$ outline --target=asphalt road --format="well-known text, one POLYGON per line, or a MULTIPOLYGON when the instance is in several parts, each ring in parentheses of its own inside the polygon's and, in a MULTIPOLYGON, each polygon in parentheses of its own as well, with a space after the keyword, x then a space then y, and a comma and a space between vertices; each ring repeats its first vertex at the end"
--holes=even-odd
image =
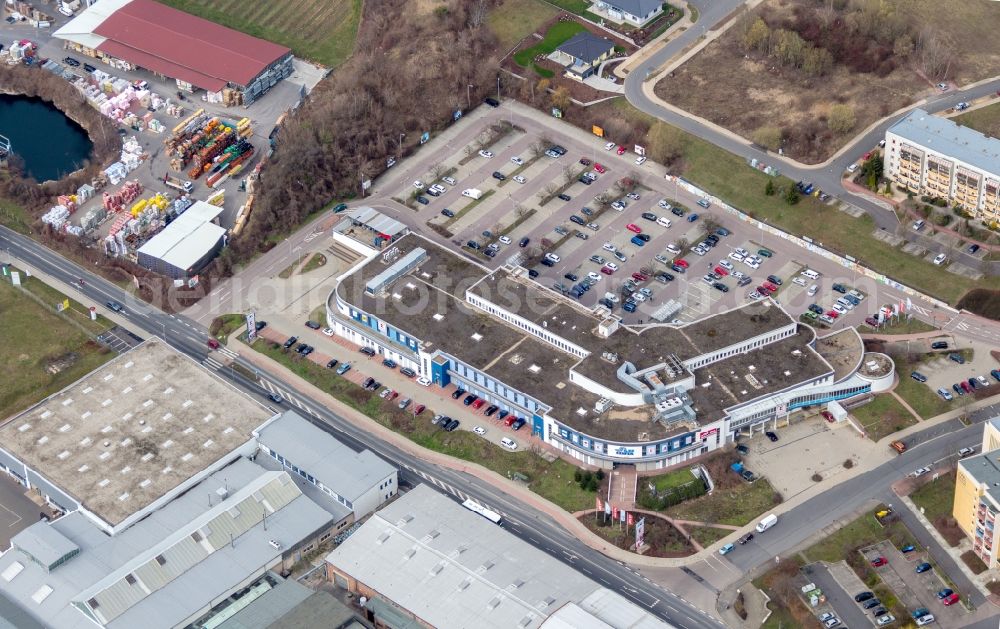
POLYGON ((817 585, 823 592, 827 599, 827 604, 833 608, 833 612, 843 625, 860 628, 871 626, 871 622, 863 610, 853 599, 854 593, 845 592, 823 564, 817 563, 806 566, 804 570, 805 578, 817 585))
MULTIPOLYGON (((781 173, 794 180, 805 180, 813 182, 815 186, 866 211, 879 227, 893 231, 898 223, 896 215, 866 198, 849 191, 843 184, 841 178, 847 167, 884 138, 886 129, 906 115, 908 111, 888 119, 867 133, 857 136, 843 153, 828 164, 815 167, 793 165, 772 153, 756 148, 747 140, 729 135, 707 125, 689 114, 672 111, 651 100, 642 90, 646 77, 678 55, 744 2, 740 0, 723 0, 716 2, 694 2, 701 14, 697 23, 649 57, 642 67, 632 71, 624 81, 625 95, 628 101, 638 109, 682 129, 731 153, 747 159, 753 158, 772 164, 779 162, 781 173)), ((929 102, 919 106, 932 113, 947 110, 962 101, 969 101, 996 93, 1000 86, 1000 79, 964 90, 952 90, 932 95, 929 102)), ((986 263, 964 252, 922 239, 925 248, 944 253, 951 259, 992 274, 1000 273, 1000 261, 986 263)))
MULTIPOLYGON (((724 625, 625 566, 594 551, 567 533, 550 518, 475 477, 427 463, 406 453, 358 428, 336 413, 307 397, 296 394, 288 398, 304 415, 355 449, 367 448, 400 467, 400 483, 412 485, 426 480, 436 489, 461 500, 470 497, 503 514, 507 530, 605 586, 615 591, 669 623, 687 629, 716 628, 724 625)), ((110 299, 125 305, 123 315, 141 335, 163 337, 172 347, 211 368, 206 330, 183 317, 166 314, 143 302, 134 299, 115 285, 89 272, 24 236, 0 226, 0 248, 37 269, 68 284, 75 284, 79 278, 86 280, 81 292, 101 308, 110 299)), ((268 404, 260 384, 231 369, 221 368, 216 371, 268 404)), ((281 390, 294 391, 288 384, 238 358, 238 363, 281 390)))

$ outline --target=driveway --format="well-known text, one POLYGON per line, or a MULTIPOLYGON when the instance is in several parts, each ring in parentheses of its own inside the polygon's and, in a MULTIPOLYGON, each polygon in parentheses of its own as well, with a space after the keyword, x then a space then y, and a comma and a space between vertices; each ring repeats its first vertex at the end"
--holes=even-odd
MULTIPOLYGON (((872 620, 853 599, 854 595, 865 589, 863 585, 859 586, 858 592, 848 592, 831 573, 827 566, 821 563, 813 563, 802 568, 806 578, 822 590, 827 599, 827 605, 836 616, 840 619, 842 624, 849 627, 860 628, 873 625, 872 620)), ((819 607, 816 611, 818 615, 826 610, 819 607)))

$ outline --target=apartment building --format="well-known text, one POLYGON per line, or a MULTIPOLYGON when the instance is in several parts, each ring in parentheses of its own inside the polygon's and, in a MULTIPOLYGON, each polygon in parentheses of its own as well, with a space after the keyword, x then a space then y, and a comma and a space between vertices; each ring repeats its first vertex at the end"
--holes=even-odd
POLYGON ((1000 417, 995 417, 985 423, 981 454, 958 461, 953 517, 972 542, 974 551, 990 569, 996 568, 1000 543, 998 538, 997 516, 1000 511, 1000 417))
POLYGON ((970 128, 961 126, 947 119, 932 115, 921 109, 916 109, 886 130, 884 168, 886 177, 918 194, 944 198, 954 205, 960 206, 985 222, 1000 221, 1000 140, 988 137, 970 128))

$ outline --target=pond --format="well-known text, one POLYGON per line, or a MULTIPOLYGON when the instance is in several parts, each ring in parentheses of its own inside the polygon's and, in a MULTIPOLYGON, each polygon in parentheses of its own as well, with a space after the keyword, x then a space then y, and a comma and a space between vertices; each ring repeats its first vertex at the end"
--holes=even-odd
POLYGON ((23 160, 26 174, 41 182, 58 179, 78 169, 89 156, 93 147, 85 130, 50 103, 38 98, 0 94, 0 134, 10 139, 12 151, 23 160))

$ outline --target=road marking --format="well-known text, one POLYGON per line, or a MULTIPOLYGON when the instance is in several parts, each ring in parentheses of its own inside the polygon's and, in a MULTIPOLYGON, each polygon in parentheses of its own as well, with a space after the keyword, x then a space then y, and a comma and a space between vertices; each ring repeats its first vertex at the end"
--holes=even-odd
POLYGON ((23 520, 23 518, 6 507, 0 504, 0 507, 12 515, 16 519, 8 527, 13 527, 23 520))
POLYGON ((225 367, 224 366, 211 358, 207 358, 202 361, 204 365, 214 370, 219 370, 225 367))

